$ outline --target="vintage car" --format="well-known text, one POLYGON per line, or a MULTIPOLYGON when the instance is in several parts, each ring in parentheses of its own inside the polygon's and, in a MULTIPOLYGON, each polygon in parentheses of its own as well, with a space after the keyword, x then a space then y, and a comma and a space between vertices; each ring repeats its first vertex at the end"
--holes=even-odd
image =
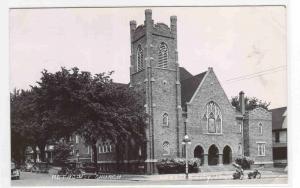
POLYGON ((40 162, 35 164, 34 164, 31 170, 31 172, 42 173, 48 173, 49 169, 48 163, 46 162, 40 162))
POLYGON ((94 164, 88 163, 78 163, 76 168, 73 172, 73 177, 78 178, 97 178, 98 174, 98 170, 97 167, 94 166, 94 164))
POLYGON ((31 172, 32 168, 34 165, 34 164, 35 163, 27 162, 23 165, 22 166, 21 170, 27 172, 31 172))
POLYGON ((65 163, 58 172, 59 177, 60 176, 69 177, 73 177, 74 172, 76 169, 77 164, 73 162, 68 162, 70 163, 65 163))
POLYGON ((20 179, 20 170, 16 168, 16 166, 14 162, 11 162, 11 179, 13 180, 20 179))

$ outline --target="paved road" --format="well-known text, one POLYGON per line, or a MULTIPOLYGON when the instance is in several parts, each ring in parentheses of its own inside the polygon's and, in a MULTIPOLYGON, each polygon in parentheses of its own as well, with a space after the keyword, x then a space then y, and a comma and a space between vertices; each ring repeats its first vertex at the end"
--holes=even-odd
POLYGON ((90 186, 113 185, 120 185, 124 186, 137 185, 195 185, 199 184, 203 185, 214 184, 287 184, 287 177, 282 177, 266 178, 251 180, 247 179, 239 180, 215 180, 203 179, 199 180, 195 179, 186 181, 187 180, 156 180, 158 181, 152 180, 138 180, 135 178, 131 178, 119 176, 110 176, 115 180, 111 180, 107 177, 103 177, 102 179, 79 179, 61 178, 47 174, 39 174, 28 172, 21 172, 21 180, 12 180, 12 186, 58 186, 62 185, 77 186, 90 186))

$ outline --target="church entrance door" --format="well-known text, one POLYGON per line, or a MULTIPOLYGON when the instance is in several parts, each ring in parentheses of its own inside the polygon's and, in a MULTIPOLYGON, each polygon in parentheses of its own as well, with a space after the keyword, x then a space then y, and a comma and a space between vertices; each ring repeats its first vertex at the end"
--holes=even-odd
POLYGON ((194 153, 194 158, 199 158, 201 160, 201 164, 199 165, 203 165, 204 161, 204 152, 203 148, 199 145, 195 148, 194 153))
POLYGON ((229 146, 225 146, 223 150, 223 164, 230 164, 232 161, 232 151, 230 147, 229 146))
POLYGON ((218 156, 219 152, 218 148, 214 145, 210 146, 208 153, 208 165, 217 165, 219 160, 218 156))

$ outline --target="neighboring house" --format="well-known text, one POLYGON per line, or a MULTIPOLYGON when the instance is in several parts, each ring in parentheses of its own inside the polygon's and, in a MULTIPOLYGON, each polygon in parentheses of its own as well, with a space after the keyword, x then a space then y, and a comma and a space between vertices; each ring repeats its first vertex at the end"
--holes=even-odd
POLYGON ((274 165, 280 166, 284 166, 287 165, 287 107, 280 107, 282 108, 278 108, 270 110, 272 113, 272 127, 273 155, 274 165))
MULTIPOLYGON (((145 110, 150 116, 147 121, 146 138, 146 143, 136 143, 132 140, 128 140, 125 148, 121 148, 123 152, 117 154, 115 145, 109 141, 98 143, 98 163, 103 171, 114 171, 118 166, 118 172, 130 172, 157 173, 156 162, 163 158, 185 157, 184 147, 181 142, 186 134, 191 138, 191 143, 188 147, 188 156, 201 159, 203 166, 228 165, 237 157, 245 155, 254 158, 256 165, 273 165, 272 146, 272 113, 262 108, 257 108, 250 111, 245 110, 244 92, 240 92, 239 97, 241 111, 237 111, 231 104, 214 71, 210 66, 206 71, 194 76, 183 67, 179 67, 177 45, 177 16, 170 16, 170 26, 163 23, 154 23, 151 10, 147 9, 145 13, 145 20, 143 25, 137 26, 136 21, 130 21, 131 51, 130 62, 130 86, 144 94, 145 110), (118 163, 118 158, 122 159, 122 164, 118 163)), ((83 151, 83 145, 78 144, 75 155, 85 158, 89 158, 88 151, 83 151)))

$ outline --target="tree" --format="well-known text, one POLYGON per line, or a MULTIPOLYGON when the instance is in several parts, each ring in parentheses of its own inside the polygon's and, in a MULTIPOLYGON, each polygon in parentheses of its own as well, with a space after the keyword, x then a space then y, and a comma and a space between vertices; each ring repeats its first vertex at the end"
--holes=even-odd
POLYGON ((136 139, 140 139, 144 138, 144 131, 146 114, 145 114, 143 105, 140 101, 138 95, 135 91, 129 89, 127 85, 114 83, 110 77, 113 72, 103 73, 92 75, 91 73, 82 71, 75 67, 70 70, 63 68, 59 71, 55 73, 50 73, 46 70, 43 71, 41 81, 33 89, 37 94, 35 102, 37 104, 37 110, 40 115, 38 119, 39 123, 44 130, 42 141, 39 146, 42 154, 43 152, 41 149, 52 138, 58 139, 62 137, 67 137, 75 132, 83 137, 86 143, 92 146, 94 163, 97 162, 96 144, 99 138, 105 140, 109 139, 116 143, 124 142, 129 136, 136 139))
MULTIPOLYGON (((270 102, 263 101, 258 99, 259 98, 254 97, 248 98, 250 97, 245 97, 245 110, 252 110, 258 107, 264 108, 264 109, 268 110, 268 108, 270 104, 270 102)), ((232 106, 234 106, 239 112, 240 110, 240 108, 239 97, 237 96, 231 98, 231 102, 232 106)))
POLYGON ((30 146, 35 149, 41 129, 39 129, 39 125, 36 123, 36 119, 37 115, 35 109, 35 103, 33 102, 35 97, 35 93, 31 90, 19 90, 15 89, 11 95, 10 99, 11 107, 11 143, 12 157, 16 162, 20 164, 20 163, 24 162, 25 151, 27 146, 30 146))
POLYGON ((67 160, 71 155, 70 152, 71 154, 72 149, 70 145, 68 143, 64 142, 58 142, 54 145, 53 156, 53 162, 56 164, 62 164, 66 162, 67 160))

